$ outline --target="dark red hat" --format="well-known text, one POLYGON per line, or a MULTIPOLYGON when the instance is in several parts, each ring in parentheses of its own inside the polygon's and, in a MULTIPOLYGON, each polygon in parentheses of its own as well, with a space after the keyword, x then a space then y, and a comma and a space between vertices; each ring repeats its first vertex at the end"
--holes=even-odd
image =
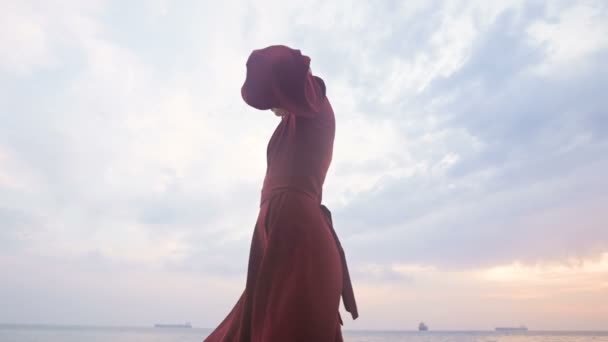
POLYGON ((251 53, 247 61, 247 72, 246 79, 241 89, 241 96, 247 104, 257 109, 264 110, 275 108, 283 108, 292 113, 304 114, 310 112, 318 112, 325 97, 324 85, 321 79, 310 74, 310 57, 301 54, 300 50, 296 50, 282 45, 275 45, 263 49, 255 50, 251 53))

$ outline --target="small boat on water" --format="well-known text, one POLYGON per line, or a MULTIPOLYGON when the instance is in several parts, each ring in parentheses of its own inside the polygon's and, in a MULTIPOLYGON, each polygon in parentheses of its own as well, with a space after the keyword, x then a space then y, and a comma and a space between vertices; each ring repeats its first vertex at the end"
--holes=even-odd
POLYGON ((527 332, 528 330, 528 328, 527 327, 522 325, 523 326, 517 327, 499 327, 495 328, 495 331, 498 332, 504 332, 508 333, 513 332, 527 332))
POLYGON ((192 328, 192 326, 190 322, 183 324, 155 324, 154 327, 157 328, 192 328))
POLYGON ((418 330, 421 331, 428 331, 428 327, 426 326, 424 322, 421 322, 418 327, 418 330))

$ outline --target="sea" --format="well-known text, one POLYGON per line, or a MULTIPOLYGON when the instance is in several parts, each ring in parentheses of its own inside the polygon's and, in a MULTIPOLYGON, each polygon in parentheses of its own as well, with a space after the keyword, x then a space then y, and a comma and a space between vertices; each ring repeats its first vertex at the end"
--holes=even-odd
MULTIPOLYGON (((208 329, 188 328, 147 328, 125 327, 93 327, 71 326, 13 325, 0 325, 0 342, 200 342, 212 331, 208 329)), ((344 340, 348 342, 403 342, 407 341, 416 342, 593 342, 608 342, 608 332, 554 331, 536 331, 505 333, 501 333, 489 331, 459 331, 455 332, 443 331, 430 331, 426 332, 408 331, 343 331, 344 340)))

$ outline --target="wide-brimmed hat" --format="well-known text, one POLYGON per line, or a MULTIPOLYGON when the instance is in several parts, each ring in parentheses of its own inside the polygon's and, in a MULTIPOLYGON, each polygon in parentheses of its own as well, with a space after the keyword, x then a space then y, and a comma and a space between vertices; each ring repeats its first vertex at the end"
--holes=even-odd
POLYGON ((323 81, 310 73, 310 58, 302 54, 300 50, 293 49, 283 45, 274 45, 262 49, 254 50, 250 55, 247 61, 247 70, 246 79, 241 89, 242 98, 248 105, 261 110, 265 110, 273 108, 283 108, 292 113, 318 112, 325 96, 325 91, 323 81))

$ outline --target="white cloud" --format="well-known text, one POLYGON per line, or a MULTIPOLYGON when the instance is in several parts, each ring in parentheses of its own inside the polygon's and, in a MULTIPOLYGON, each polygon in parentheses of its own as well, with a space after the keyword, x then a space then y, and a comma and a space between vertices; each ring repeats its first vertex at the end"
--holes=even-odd
POLYGON ((50 51, 48 34, 46 30, 48 25, 47 20, 43 14, 37 13, 26 4, 16 1, 12 1, 3 4, 3 9, 0 15, 0 67, 3 72, 22 74, 28 74, 37 68, 47 66, 54 62, 54 57, 50 51))
POLYGON ((548 55, 544 62, 538 67, 537 72, 553 77, 559 77, 562 69, 581 67, 581 59, 595 52, 608 47, 608 25, 603 15, 601 1, 587 1, 574 4, 568 8, 556 10, 555 16, 551 21, 539 20, 530 26, 528 32, 535 43, 545 47, 548 55))
MULTIPOLYGON (((46 309, 35 314, 40 321, 72 323, 82 316, 89 322, 123 324, 137 314, 137 306, 148 308, 140 324, 160 320, 145 298, 160 298, 169 321, 171 314, 197 316, 206 327, 221 319, 241 290, 265 166, 265 145, 276 123, 275 116, 248 108, 239 97, 249 50, 272 44, 291 44, 312 57, 313 70, 325 78, 338 121, 334 159, 323 195, 334 212, 336 227, 347 250, 364 316, 356 327, 394 328, 417 323, 423 315, 442 328, 492 327, 492 320, 508 321, 521 316, 534 321, 536 301, 513 309, 510 295, 520 293, 530 276, 539 290, 558 288, 570 280, 579 282, 582 297, 592 262, 574 276, 556 266, 535 266, 572 255, 585 259, 605 252, 608 239, 602 229, 606 142, 603 99, 594 94, 607 75, 591 58, 606 49, 605 20, 599 1, 578 4, 474 1, 429 3, 425 1, 386 3, 317 2, 309 4, 280 1, 204 3, 149 2, 141 3, 63 1, 48 3, 4 2, 0 14, 0 84, 8 90, 0 95, 0 115, 0 269, 11 273, 15 282, 0 285, 10 303, 34 293, 46 309), (70 294, 86 299, 81 306, 54 315, 50 308, 70 294), (118 316, 109 316, 107 302, 124 301, 130 309, 118 316), (122 281, 102 287, 107 272, 122 281), (453 307, 464 310, 454 321, 453 307), (558 271, 560 281, 546 280, 558 271), (496 274, 513 280, 496 282, 496 274), (56 263, 64 265, 52 274, 56 263)), ((17 313, 0 310, 0 321, 27 319, 31 306, 17 313)), ((551 328, 552 321, 566 324, 570 318, 544 313, 548 319, 535 325, 551 328)), ((602 320, 576 306, 589 327, 601 326, 602 320)), ((604 287, 597 287, 589 297, 605 298, 604 287)), ((566 296, 555 291, 560 307, 568 303, 566 296)))

